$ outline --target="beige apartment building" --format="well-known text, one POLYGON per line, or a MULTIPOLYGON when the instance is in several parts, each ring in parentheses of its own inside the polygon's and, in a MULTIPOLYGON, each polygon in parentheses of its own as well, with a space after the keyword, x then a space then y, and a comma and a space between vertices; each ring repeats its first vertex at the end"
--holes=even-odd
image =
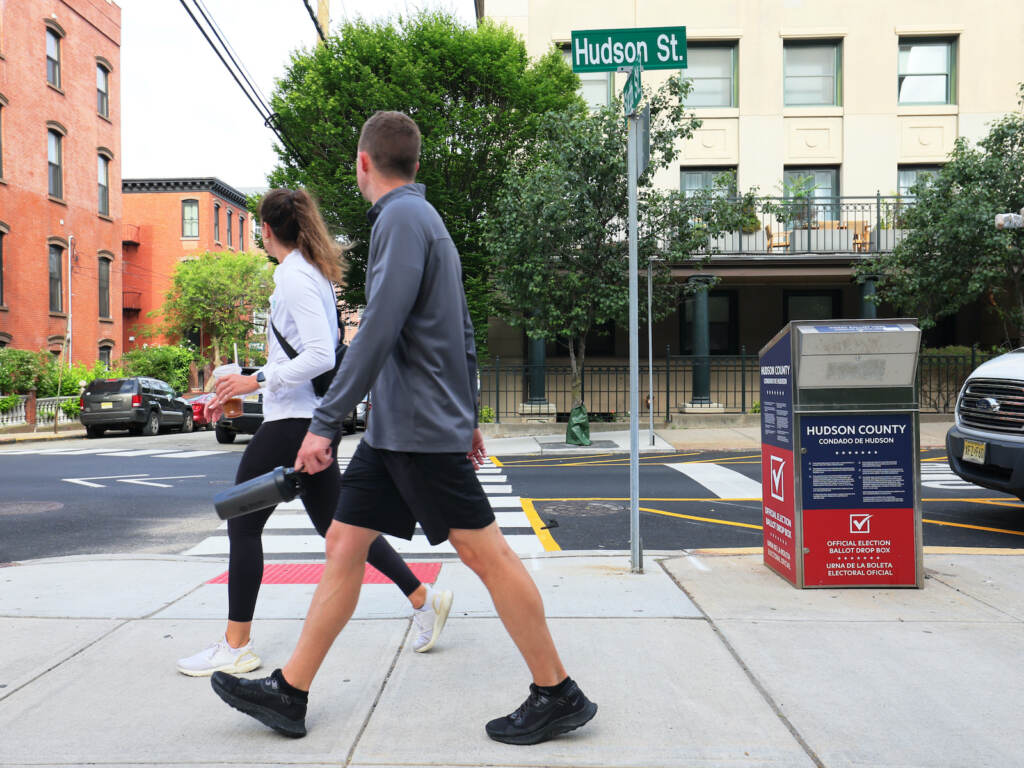
MULTIPOLYGON (((990 121, 1016 109, 1018 83, 1024 80, 1024 14, 1018 0, 986 0, 972 4, 951 0, 700 0, 477 0, 477 15, 510 25, 523 36, 530 56, 538 57, 555 44, 569 53, 572 30, 686 26, 688 66, 684 73, 694 82, 689 104, 703 125, 685 145, 678 166, 659 172, 656 185, 688 191, 711 186, 722 170, 734 170, 740 190, 757 187, 761 195, 791 199, 797 186, 809 191, 812 202, 784 218, 762 217, 758 225, 710 243, 714 255, 704 271, 719 278, 708 297, 711 354, 754 354, 787 320, 893 316, 890 308, 863 301, 874 286, 856 284, 851 266, 872 253, 891 249, 901 238, 899 210, 912 202, 910 186, 943 164, 957 137, 982 138, 990 121)), ((989 343, 984 309, 979 306, 938 327, 926 338, 931 345, 989 343)), ((692 300, 655 328, 653 348, 659 356, 692 352, 692 300)), ((625 74, 581 74, 583 96, 592 104, 606 104, 612 93, 621 95, 625 74)), ((525 342, 515 330, 493 325, 491 349, 505 358, 527 357, 525 342)), ((622 359, 629 349, 624 328, 590 350, 611 359, 622 359)), ((656 88, 673 71, 644 71, 644 88, 656 88)), ((565 353, 548 344, 548 363, 565 353)), ((675 268, 679 280, 691 278, 693 269, 675 268)))

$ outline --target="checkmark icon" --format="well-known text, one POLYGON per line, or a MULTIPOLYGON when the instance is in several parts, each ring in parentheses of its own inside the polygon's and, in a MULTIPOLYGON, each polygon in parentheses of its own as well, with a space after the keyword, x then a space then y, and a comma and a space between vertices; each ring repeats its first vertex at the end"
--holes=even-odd
POLYGON ((872 516, 871 514, 850 514, 850 533, 870 533, 870 520, 872 516))
POLYGON ((770 456, 770 491, 772 498, 781 502, 785 502, 784 493, 784 481, 785 459, 777 456, 770 456))

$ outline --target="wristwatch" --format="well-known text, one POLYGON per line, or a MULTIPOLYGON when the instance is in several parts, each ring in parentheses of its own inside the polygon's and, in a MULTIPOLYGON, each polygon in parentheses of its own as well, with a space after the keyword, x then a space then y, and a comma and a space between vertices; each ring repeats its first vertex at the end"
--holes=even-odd
POLYGON ((263 370, 259 370, 256 374, 256 379, 258 386, 258 388, 262 389, 265 387, 266 379, 265 374, 263 370))

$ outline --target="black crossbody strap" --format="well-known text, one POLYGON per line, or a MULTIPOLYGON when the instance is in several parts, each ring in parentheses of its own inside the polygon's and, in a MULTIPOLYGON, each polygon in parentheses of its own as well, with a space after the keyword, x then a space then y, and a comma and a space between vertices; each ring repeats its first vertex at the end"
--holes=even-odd
POLYGON ((278 330, 271 319, 270 324, 278 342, 289 358, 294 359, 298 354, 292 346, 287 341, 278 330))

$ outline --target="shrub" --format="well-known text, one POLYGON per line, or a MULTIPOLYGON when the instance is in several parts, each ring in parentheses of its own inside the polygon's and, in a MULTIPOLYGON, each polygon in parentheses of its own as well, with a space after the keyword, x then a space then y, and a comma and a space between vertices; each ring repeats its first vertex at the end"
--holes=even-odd
POLYGON ((167 383, 177 392, 185 391, 188 387, 190 366, 194 359, 193 351, 185 347, 174 345, 166 346, 151 346, 130 351, 122 356, 120 363, 128 376, 146 376, 159 379, 167 383))
POLYGON ((1 348, 0 353, 0 392, 7 394, 24 394, 36 387, 39 379, 43 372, 45 360, 42 353, 6 348, 1 348))
POLYGON ((494 409, 488 406, 484 406, 480 408, 478 421, 482 424, 485 423, 494 423, 496 417, 494 409))
POLYGON ((750 408, 750 413, 757 414, 761 413, 761 404, 759 401, 755 401, 750 408))
POLYGON ((21 402, 21 397, 18 395, 11 395, 7 396, 0 396, 0 414, 9 411, 21 402))
POLYGON ((59 359, 48 356, 43 362, 43 371, 37 386, 37 396, 42 397, 49 397, 79 394, 81 381, 88 383, 98 378, 120 378, 124 374, 120 368, 107 368, 103 363, 98 361, 91 366, 80 362, 72 364, 69 369, 66 365, 61 366, 59 359))

